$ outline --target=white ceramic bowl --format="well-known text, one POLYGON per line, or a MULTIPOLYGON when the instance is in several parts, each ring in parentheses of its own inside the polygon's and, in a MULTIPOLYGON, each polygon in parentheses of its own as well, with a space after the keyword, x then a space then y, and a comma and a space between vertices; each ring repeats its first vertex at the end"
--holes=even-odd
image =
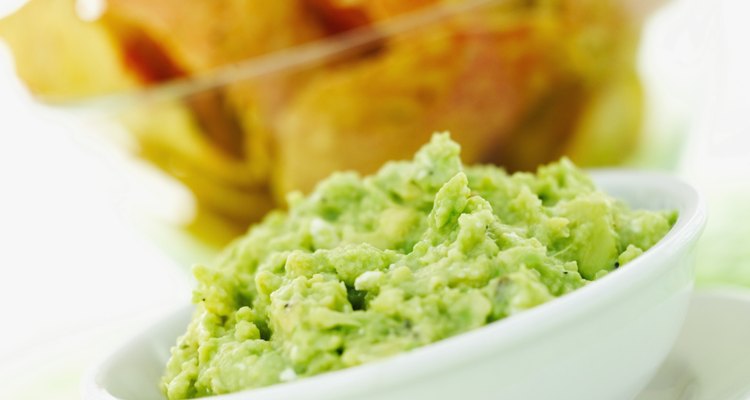
MULTIPOLYGON (((667 175, 612 170, 593 172, 594 179, 603 190, 637 208, 680 210, 677 223, 665 238, 633 262, 587 286, 553 301, 479 329, 381 361, 284 384, 210 398, 225 400, 322 400, 507 399, 556 399, 595 400, 632 399, 646 384, 670 350, 684 320, 693 283, 692 249, 706 223, 705 205, 693 188, 667 175)), ((139 400, 162 399, 157 383, 176 337, 184 331, 192 309, 186 307, 140 335, 109 356, 83 379, 84 399, 116 399, 139 400)))

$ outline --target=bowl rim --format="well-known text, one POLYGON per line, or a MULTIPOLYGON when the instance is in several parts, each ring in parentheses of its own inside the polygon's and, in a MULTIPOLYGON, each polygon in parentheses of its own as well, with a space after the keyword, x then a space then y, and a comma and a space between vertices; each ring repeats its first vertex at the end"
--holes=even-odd
POLYGON ((147 104, 181 98, 222 87, 237 82, 247 81, 282 72, 289 72, 310 66, 372 44, 392 36, 407 33, 420 28, 434 24, 454 16, 478 10, 484 7, 508 3, 512 0, 469 0, 459 3, 439 3, 339 33, 227 64, 203 72, 175 78, 141 87, 87 96, 74 97, 60 96, 35 96, 42 106, 62 109, 69 112, 90 113, 112 113, 136 105, 143 106, 147 104))
MULTIPOLYGON (((371 384, 372 376, 378 376, 378 386, 392 387, 407 379, 412 380, 469 362, 494 349, 503 349, 535 335, 542 335, 549 329, 579 316, 600 305, 606 299, 613 300, 630 288, 670 267, 667 263, 653 262, 661 258, 666 258, 684 251, 697 241, 705 226, 707 219, 706 201, 694 188, 680 179, 665 173, 609 169, 591 171, 590 175, 601 190, 608 192, 607 187, 632 188, 636 186, 669 197, 679 212, 677 221, 669 232, 651 248, 629 263, 628 267, 615 270, 586 286, 520 313, 467 332, 393 356, 361 365, 275 385, 208 397, 205 399, 240 400, 251 394, 257 400, 281 398, 313 392, 318 389, 345 391, 357 386, 371 384), (411 371, 407 378, 401 372, 406 370, 411 371), (450 366, 439 361, 450 359, 450 366)), ((105 357, 86 374, 82 382, 82 392, 95 398, 118 399, 98 383, 120 354, 157 330, 160 322, 143 331, 105 357)), ((166 317, 161 323, 193 310, 192 304, 166 317)))

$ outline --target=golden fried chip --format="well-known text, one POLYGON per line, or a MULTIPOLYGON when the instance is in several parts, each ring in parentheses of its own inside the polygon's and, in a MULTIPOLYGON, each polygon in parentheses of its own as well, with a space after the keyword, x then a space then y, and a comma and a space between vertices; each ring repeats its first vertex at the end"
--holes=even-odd
POLYGON ((112 92, 134 87, 138 85, 138 79, 120 63, 120 56, 112 37, 100 24, 81 20, 75 12, 75 0, 31 0, 13 15, 0 20, 0 36, 10 47, 15 58, 17 72, 34 94, 55 99, 79 98, 87 96, 112 92))
POLYGON ((194 0, 190 1, 174 0, 108 0, 108 6, 103 21, 114 31, 116 36, 131 37, 137 32, 157 44, 167 57, 187 73, 203 72, 224 65, 229 64, 319 38, 324 33, 296 0, 272 1, 242 0, 194 0))
POLYGON ((315 182, 334 171, 353 169, 368 173, 387 160, 404 158, 413 152, 433 131, 450 130, 461 144, 467 162, 488 161, 504 146, 512 133, 550 89, 572 79, 556 57, 560 56, 552 50, 559 30, 539 29, 535 24, 547 22, 525 16, 492 18, 476 14, 448 20, 440 25, 396 38, 379 54, 363 61, 321 73, 306 86, 292 103, 279 126, 274 188, 280 194, 293 189, 309 190, 315 182))

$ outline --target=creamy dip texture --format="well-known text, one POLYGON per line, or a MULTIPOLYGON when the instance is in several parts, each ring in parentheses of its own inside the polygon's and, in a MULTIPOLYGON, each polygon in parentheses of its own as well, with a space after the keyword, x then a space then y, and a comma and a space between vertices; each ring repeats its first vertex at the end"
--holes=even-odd
POLYGON ((275 211, 228 247, 216 263, 193 269, 199 285, 194 293, 196 311, 186 333, 176 341, 161 384, 169 399, 191 398, 265 386, 353 366, 404 352, 487 324, 551 300, 583 286, 632 260, 660 240, 673 225, 677 213, 634 210, 595 188, 590 179, 567 159, 540 168, 536 174, 520 173, 510 175, 495 166, 462 166, 459 146, 445 134, 438 134, 409 161, 388 163, 372 176, 362 177, 354 173, 338 173, 319 184, 311 195, 291 194, 288 212, 275 211))

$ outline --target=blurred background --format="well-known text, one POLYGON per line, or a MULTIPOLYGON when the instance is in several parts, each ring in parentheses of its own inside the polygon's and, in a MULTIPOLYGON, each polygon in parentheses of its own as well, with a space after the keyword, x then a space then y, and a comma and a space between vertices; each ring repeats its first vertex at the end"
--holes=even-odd
POLYGON ((192 263, 209 261, 219 248, 271 209, 282 206, 288 190, 308 190, 321 178, 340 168, 372 172, 386 160, 406 158, 436 130, 450 130, 461 143, 466 162, 496 163, 512 170, 529 170, 565 155, 585 167, 622 166, 662 170, 677 174, 698 187, 708 200, 711 220, 698 250, 697 285, 750 288, 750 111, 749 3, 743 0, 550 0, 544 1, 478 0, 288 0, 273 2, 149 1, 3 0, 0 4, 0 268, 0 302, 4 319, 0 342, 0 399, 78 398, 78 383, 87 366, 119 341, 190 298, 192 263))

